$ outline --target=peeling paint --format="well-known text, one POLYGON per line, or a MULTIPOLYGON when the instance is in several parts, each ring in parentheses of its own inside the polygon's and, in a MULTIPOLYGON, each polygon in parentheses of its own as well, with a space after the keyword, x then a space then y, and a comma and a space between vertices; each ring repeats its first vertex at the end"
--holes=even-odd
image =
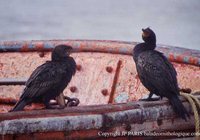
MULTIPOLYGON (((59 44, 63 44, 72 45, 72 46, 75 51, 82 52, 80 51, 85 52, 85 51, 90 52, 95 52, 114 53, 121 54, 132 55, 132 51, 135 45, 139 43, 135 42, 115 41, 89 40, 51 40, 47 41, 22 41, 14 42, 16 41, 0 42, 0 52, 17 52, 22 51, 20 52, 26 51, 24 52, 31 51, 48 51, 53 49, 55 45, 59 44)), ((162 52, 172 61, 178 62, 195 65, 199 65, 200 59, 200 51, 198 50, 186 49, 182 48, 163 45, 158 44, 158 49, 162 52), (182 56, 182 58, 181 59, 177 56, 182 56), (169 56, 169 54, 171 55, 173 56, 169 56)))
MULTIPOLYGON (((193 115, 187 122, 177 117, 168 102, 164 101, 158 101, 156 102, 132 102, 125 104, 111 105, 103 106, 111 111, 105 111, 102 106, 95 107, 91 106, 83 107, 76 107, 72 108, 71 112, 78 112, 74 115, 70 113, 65 113, 60 116, 59 114, 64 112, 63 111, 59 111, 56 116, 52 116, 48 113, 53 113, 54 111, 43 113, 43 117, 35 117, 38 113, 37 111, 29 112, 29 116, 24 112, 17 112, 19 116, 16 118, 8 119, 7 115, 16 115, 16 111, 10 114, 9 113, 4 115, 5 120, 0 121, 0 135, 17 134, 23 134, 38 133, 55 132, 60 131, 69 133, 73 131, 77 131, 84 130, 84 131, 91 130, 97 130, 101 131, 114 130, 113 128, 117 128, 129 124, 132 131, 142 131, 145 129, 142 127, 146 127, 145 130, 160 130, 161 127, 163 130, 167 130, 171 127, 170 131, 171 130, 178 129, 173 125, 183 125, 179 130, 190 129, 194 129, 193 115), (175 119, 176 121, 172 122, 170 127, 169 123, 163 123, 171 119, 175 119), (102 108, 105 112, 98 110, 102 108), (157 121, 162 122, 158 125, 157 121), (83 108, 81 109, 78 111, 79 108, 83 108), (119 110, 115 110, 118 108, 119 110)), ((190 108, 189 104, 184 101, 184 105, 188 111, 190 108)))
POLYGON ((31 118, 21 119, 11 120, 7 120, 0 122, 0 134, 4 135, 7 134, 27 133, 39 132, 58 131, 67 131, 78 130, 85 129, 83 130, 92 129, 99 129, 102 125, 102 116, 100 115, 92 115, 84 116, 86 115, 82 116, 74 116, 60 117, 56 117, 36 118, 31 118))
POLYGON ((121 92, 123 93, 119 93, 117 97, 115 97, 115 103, 123 103, 127 102, 129 98, 129 94, 125 92, 121 92))

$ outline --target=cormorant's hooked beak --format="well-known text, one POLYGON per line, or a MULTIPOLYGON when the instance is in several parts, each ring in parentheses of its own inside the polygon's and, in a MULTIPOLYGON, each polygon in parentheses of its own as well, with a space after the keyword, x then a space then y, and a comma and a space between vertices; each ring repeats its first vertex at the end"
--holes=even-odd
POLYGON ((143 33, 142 32, 142 37, 146 37, 145 38, 150 36, 150 34, 147 30, 146 32, 146 29, 142 29, 143 33))

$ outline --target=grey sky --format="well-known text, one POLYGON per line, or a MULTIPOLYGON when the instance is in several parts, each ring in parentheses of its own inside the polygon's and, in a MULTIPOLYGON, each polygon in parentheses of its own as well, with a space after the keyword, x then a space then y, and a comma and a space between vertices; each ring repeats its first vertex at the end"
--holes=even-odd
POLYGON ((112 40, 135 41, 141 42, 141 29, 149 26, 156 32, 158 43, 171 45, 188 48, 199 49, 200 51, 200 27, 199 29, 200 21, 200 0, 33 0, 35 1, 27 0, 0 0, 0 41, 7 40, 26 40, 61 39, 95 39, 112 40))

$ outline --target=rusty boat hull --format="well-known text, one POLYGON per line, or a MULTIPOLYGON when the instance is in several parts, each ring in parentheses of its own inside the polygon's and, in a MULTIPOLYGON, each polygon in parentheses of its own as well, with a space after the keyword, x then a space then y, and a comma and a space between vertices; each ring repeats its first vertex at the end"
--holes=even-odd
MULTIPOLYGON (((176 116, 169 103, 166 99, 161 101, 147 102, 137 101, 141 98, 147 95, 148 91, 143 87, 138 78, 136 73, 135 64, 132 57, 132 51, 137 42, 108 41, 100 40, 52 40, 48 41, 21 41, 15 42, 13 41, 0 43, 0 110, 0 127, 1 139, 85 139, 95 138, 97 139, 108 138, 112 139, 116 138, 123 139, 127 139, 130 137, 153 136, 162 132, 185 132, 194 136, 194 125, 193 113, 189 104, 183 97, 181 99, 188 112, 191 113, 191 118, 186 122, 176 116), (74 52, 72 55, 77 63, 77 73, 63 93, 68 96, 79 98, 81 104, 77 107, 70 107, 60 110, 49 110, 41 109, 41 105, 29 106, 25 108, 25 111, 7 113, 18 99, 24 87, 24 84, 31 73, 35 68, 50 59, 50 51, 58 44, 72 45, 74 52)), ((181 48, 164 45, 158 45, 157 49, 163 53, 172 62, 178 73, 179 88, 190 88, 193 92, 200 91, 200 51, 181 48)), ((178 137, 176 134, 171 136, 178 137)))

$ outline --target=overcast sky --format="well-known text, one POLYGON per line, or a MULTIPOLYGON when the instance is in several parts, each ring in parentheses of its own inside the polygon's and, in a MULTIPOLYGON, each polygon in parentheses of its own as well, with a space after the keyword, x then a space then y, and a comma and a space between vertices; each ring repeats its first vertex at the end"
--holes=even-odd
POLYGON ((96 39, 111 40, 134 41, 141 42, 141 29, 149 26, 156 32, 158 43, 188 48, 199 49, 200 51, 200 0, 31 0, 0 0, 0 41, 9 40, 26 40, 61 39, 96 39))

